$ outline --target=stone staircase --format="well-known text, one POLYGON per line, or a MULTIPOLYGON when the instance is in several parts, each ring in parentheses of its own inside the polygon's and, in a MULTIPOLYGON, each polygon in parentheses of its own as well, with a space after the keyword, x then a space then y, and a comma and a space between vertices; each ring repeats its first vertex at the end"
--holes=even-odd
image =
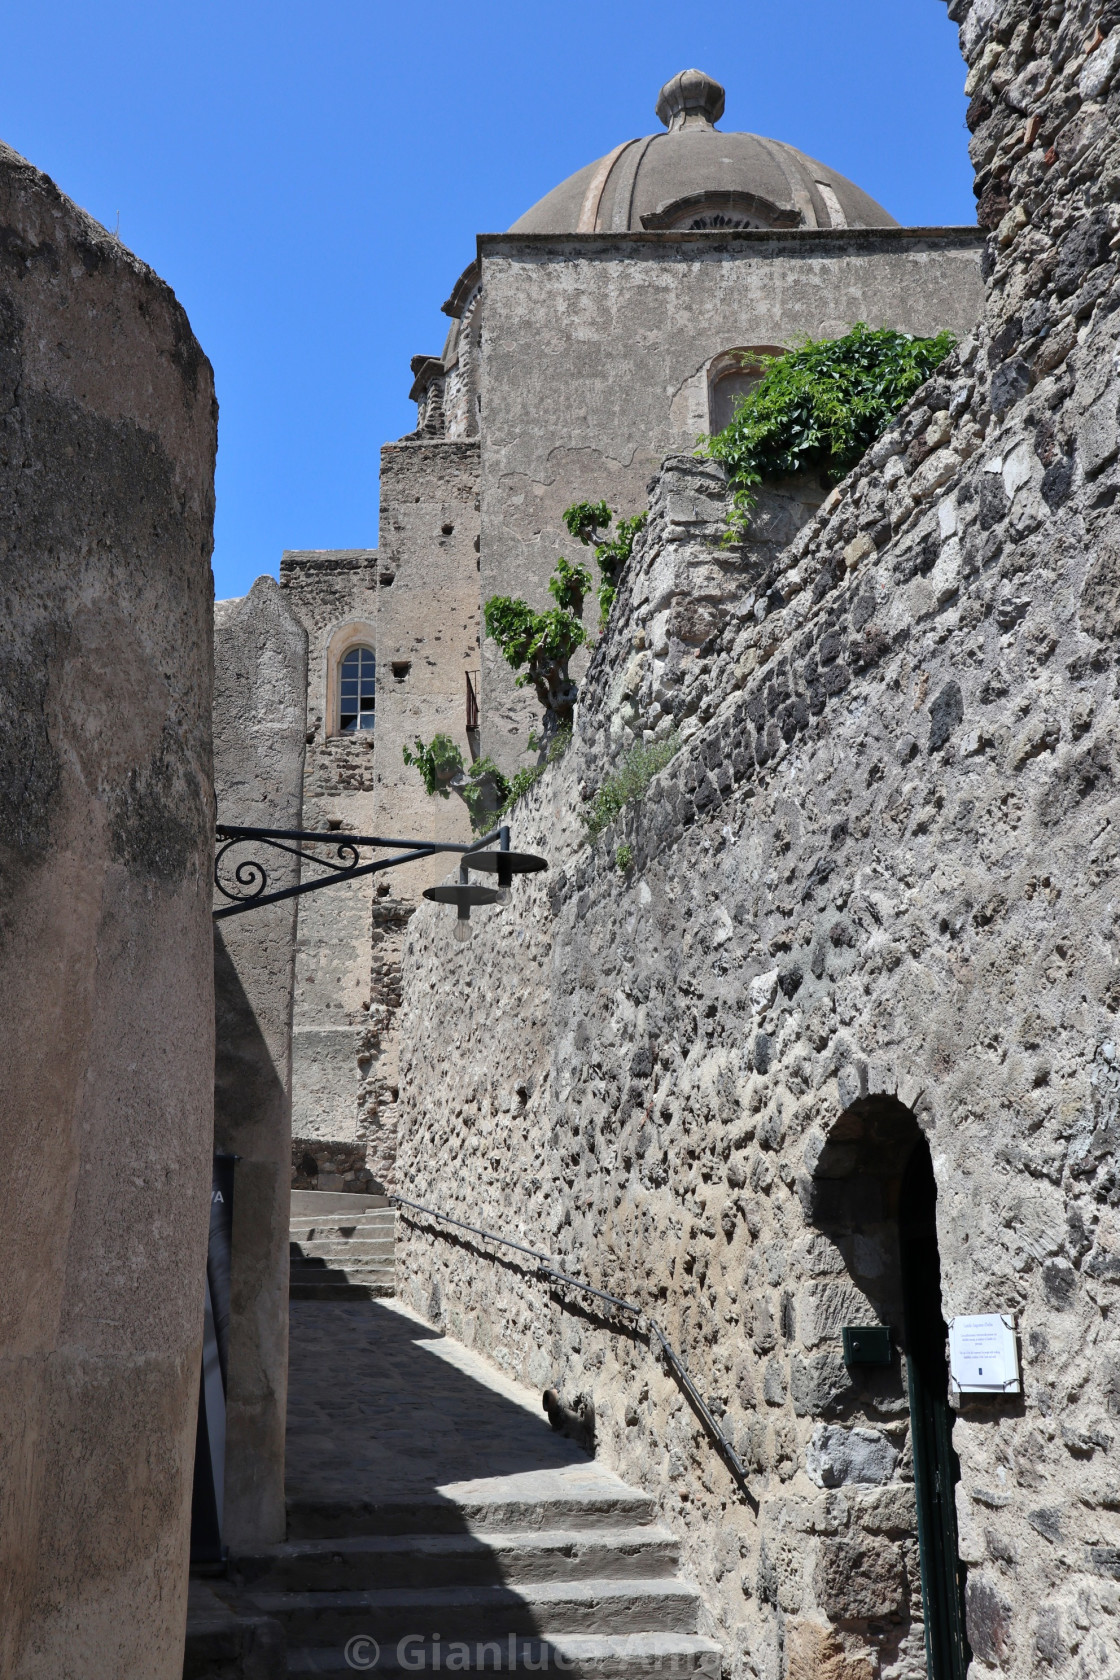
POLYGON ((346 1676, 377 1648, 378 1673, 431 1672, 452 1662, 466 1671, 560 1672, 618 1680, 647 1671, 717 1676, 720 1647, 697 1633, 701 1604, 697 1590, 676 1577, 679 1550, 672 1536, 654 1524, 654 1503, 588 1463, 584 1472, 542 1472, 511 1478, 518 1486, 457 1490, 456 1496, 372 1505, 351 1513, 341 1534, 338 1510, 306 1508, 292 1515, 290 1542, 237 1560, 237 1579, 246 1591, 245 1608, 279 1623, 288 1636, 288 1676, 346 1676))
POLYGON ((394 1292, 395 1213, 385 1196, 294 1190, 291 1196, 290 1237, 290 1299, 297 1300, 346 1301, 391 1296, 394 1292))
MULTIPOLYGON (((517 1387, 471 1350, 435 1330, 396 1302, 347 1296, 293 1299, 287 1452, 288 1540, 234 1557, 220 1596, 243 1621, 276 1627, 286 1645, 287 1676, 339 1680, 363 1669, 401 1680, 406 1673, 557 1672, 599 1680, 658 1674, 718 1680, 721 1648, 699 1632, 703 1607, 697 1590, 677 1576, 678 1543, 656 1523, 655 1501, 630 1487, 548 1426, 537 1396, 517 1387)), ((293 1210, 293 1230, 315 1242, 302 1211, 293 1210)))

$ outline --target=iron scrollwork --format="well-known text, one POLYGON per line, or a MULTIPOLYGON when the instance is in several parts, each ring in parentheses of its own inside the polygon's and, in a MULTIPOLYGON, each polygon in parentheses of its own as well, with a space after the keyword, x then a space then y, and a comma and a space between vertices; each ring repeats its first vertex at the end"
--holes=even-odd
POLYGON ((424 896, 460 902, 491 902, 507 896, 512 875, 546 868, 546 860, 510 851, 508 826, 503 825, 469 844, 346 834, 273 829, 218 824, 214 876, 216 889, 228 902, 212 911, 216 920, 439 854, 454 854, 460 860, 460 886, 428 889, 424 896), (267 856, 272 851, 297 860, 297 883, 271 890, 267 856), (499 890, 492 891, 468 884, 468 869, 497 872, 499 890), (389 854, 362 861, 362 850, 389 854), (304 865, 313 865, 319 873, 303 879, 304 865), (253 855, 237 854, 235 847, 251 846, 253 855))
POLYGON ((333 846, 334 858, 306 848, 309 843, 334 842, 334 836, 293 831, 278 831, 219 825, 217 831, 219 846, 215 856, 214 880, 217 891, 231 903, 214 911, 215 917, 227 916, 304 891, 351 878, 362 870, 358 838, 343 836, 333 846), (327 873, 295 887, 269 892, 269 874, 266 862, 259 857, 244 857, 223 869, 227 855, 236 848, 250 844, 299 859, 301 875, 304 864, 314 863, 327 873))

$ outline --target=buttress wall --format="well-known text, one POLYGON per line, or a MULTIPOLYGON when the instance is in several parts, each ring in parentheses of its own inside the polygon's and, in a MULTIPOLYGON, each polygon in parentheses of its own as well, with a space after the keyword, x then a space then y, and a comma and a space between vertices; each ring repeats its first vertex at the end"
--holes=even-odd
POLYGON ((6 1170, 0 1178, 5 1254, 0 1312, 0 1672, 21 1679, 176 1680, 181 1676, 212 1146, 214 1046, 211 733, 212 535, 216 410, 211 369, 169 287, 27 162, 0 145, 0 565, 4 618, 0 700, 0 1124, 6 1170))

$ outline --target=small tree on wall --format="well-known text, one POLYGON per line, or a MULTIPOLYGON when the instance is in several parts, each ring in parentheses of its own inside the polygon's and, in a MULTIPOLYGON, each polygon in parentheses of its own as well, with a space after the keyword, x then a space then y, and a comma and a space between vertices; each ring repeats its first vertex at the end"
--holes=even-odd
MULTIPOLYGON (((589 638, 582 620, 585 599, 593 584, 589 568, 560 557, 548 586, 557 606, 540 612, 520 598, 496 596, 487 601, 484 611, 485 632, 494 638, 509 666, 518 672, 517 686, 533 685, 544 711, 544 728, 539 744, 545 753, 558 732, 570 729, 577 688, 569 673, 569 659, 589 638)), ((649 516, 644 512, 618 521, 613 536, 605 536, 615 515, 606 503, 582 501, 569 507, 563 516, 566 527, 584 546, 593 547, 601 578, 597 594, 601 624, 606 622, 621 573, 632 551, 634 540, 649 516)))
MULTIPOLYGON (((556 605, 540 611, 519 597, 491 596, 484 608, 485 629, 515 673, 518 687, 533 686, 543 711, 543 731, 529 735, 529 749, 538 751, 538 764, 507 779, 489 757, 465 768, 460 748, 446 734, 438 734, 427 744, 417 737, 413 748, 403 748, 404 762, 420 771, 429 795, 448 798, 453 791, 467 802, 475 832, 482 832, 520 797, 568 744, 577 689, 569 670, 570 657, 590 639, 582 615, 593 581, 589 568, 560 556, 548 587, 556 605)), ((597 592, 601 624, 606 622, 621 574, 648 515, 644 512, 617 521, 613 536, 606 535, 616 515, 605 502, 582 502, 568 508, 563 516, 566 527, 584 546, 593 547, 601 579, 597 592)))
POLYGON ((649 512, 643 511, 628 518, 619 517, 613 537, 599 541, 601 533, 608 531, 614 514, 605 501, 591 503, 585 501, 573 505, 565 511, 563 518, 569 533, 586 546, 593 546, 601 579, 597 595, 600 611, 600 623, 605 624, 615 597, 618 581, 631 554, 636 537, 647 522, 649 512))
POLYGON ((520 598, 494 596, 485 603, 484 618, 486 633, 494 639, 510 667, 518 672, 517 687, 533 684, 544 713, 543 751, 561 729, 570 729, 577 689, 567 668, 572 654, 589 639, 580 615, 592 581, 589 569, 560 557, 548 587, 557 605, 540 612, 520 598))

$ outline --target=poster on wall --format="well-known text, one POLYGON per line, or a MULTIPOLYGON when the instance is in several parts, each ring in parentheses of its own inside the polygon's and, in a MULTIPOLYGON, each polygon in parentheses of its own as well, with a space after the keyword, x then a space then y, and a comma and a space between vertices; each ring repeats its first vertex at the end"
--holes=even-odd
POLYGON ((952 1383, 960 1393, 1016 1394, 1020 1392, 1020 1376, 1014 1322, 1010 1314, 986 1314, 954 1317, 949 1323, 950 1375, 952 1383))

